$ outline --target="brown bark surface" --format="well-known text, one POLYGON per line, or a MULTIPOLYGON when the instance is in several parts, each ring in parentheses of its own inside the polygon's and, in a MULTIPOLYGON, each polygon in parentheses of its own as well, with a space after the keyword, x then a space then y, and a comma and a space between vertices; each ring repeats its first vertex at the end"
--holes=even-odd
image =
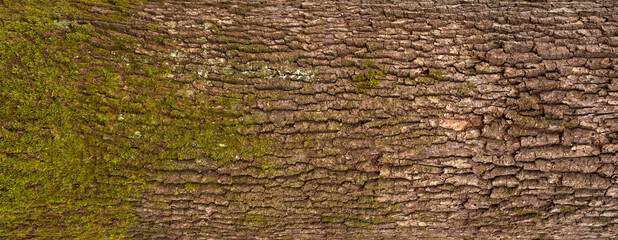
POLYGON ((618 6, 614 0, 580 1, 468 1, 464 0, 408 1, 197 1, 155 2, 146 5, 130 24, 115 27, 132 35, 146 38, 151 44, 140 50, 172 56, 187 74, 178 77, 190 83, 186 94, 232 96, 239 99, 239 106, 250 113, 238 120, 252 126, 241 134, 256 135, 269 142, 263 156, 218 164, 207 158, 175 160, 176 170, 160 170, 160 176, 135 204, 140 223, 131 233, 134 238, 163 239, 368 239, 461 238, 480 239, 614 238, 618 232, 618 15, 618 6))

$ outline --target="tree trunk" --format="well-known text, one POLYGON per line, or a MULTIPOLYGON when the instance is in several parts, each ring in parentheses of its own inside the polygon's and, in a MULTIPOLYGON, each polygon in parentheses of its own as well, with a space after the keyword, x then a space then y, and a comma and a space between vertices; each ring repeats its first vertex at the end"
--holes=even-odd
MULTIPOLYGON (((135 17, 137 23, 157 25, 144 30, 126 29, 129 34, 145 38, 149 43, 140 50, 171 56, 184 73, 176 78, 188 81, 188 95, 233 97, 239 101, 232 104, 243 111, 237 120, 246 126, 235 134, 260 138, 261 149, 242 150, 230 161, 216 161, 207 156, 174 159, 175 170, 152 170, 159 176, 134 204, 139 222, 129 235, 135 238, 162 239, 319 239, 508 238, 610 238, 618 235, 618 156, 618 6, 615 1, 419 1, 187 1, 149 2, 135 17)), ((219 146, 225 149, 229 143, 221 142, 219 146)))

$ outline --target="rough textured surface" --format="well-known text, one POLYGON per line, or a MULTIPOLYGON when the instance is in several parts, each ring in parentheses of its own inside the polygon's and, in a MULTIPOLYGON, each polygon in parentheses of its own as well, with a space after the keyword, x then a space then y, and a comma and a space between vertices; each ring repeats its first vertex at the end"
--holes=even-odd
POLYGON ((177 159, 175 171, 164 171, 135 204, 140 223, 130 234, 151 239, 264 238, 432 238, 612 238, 618 234, 618 12, 616 1, 419 1, 203 1, 150 2, 135 16, 136 21, 116 28, 149 41, 140 51, 169 54, 185 72, 177 78, 193 77, 186 91, 189 98, 204 95, 235 96, 249 113, 239 121, 253 125, 245 134, 255 134, 271 142, 263 157, 243 159, 220 165, 206 158, 177 159))

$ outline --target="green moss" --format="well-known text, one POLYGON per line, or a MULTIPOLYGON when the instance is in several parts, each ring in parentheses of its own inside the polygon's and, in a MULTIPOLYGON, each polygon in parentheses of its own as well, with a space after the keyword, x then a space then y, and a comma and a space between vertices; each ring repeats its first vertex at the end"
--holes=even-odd
POLYGON ((524 216, 530 218, 537 218, 541 216, 542 216, 542 212, 539 210, 535 208, 528 209, 520 208, 514 208, 512 212, 517 216, 524 216))
POLYGON ((258 176, 261 178, 273 175, 276 171, 277 169, 281 169, 280 168, 279 166, 274 166, 270 163, 266 161, 263 161, 260 168, 258 171, 258 176))
POLYGON ((263 228, 269 225, 270 219, 267 217, 262 215, 254 214, 247 214, 249 215, 245 215, 242 219, 242 222, 244 225, 256 228, 263 228))
POLYGON ((430 77, 420 76, 421 77, 416 77, 414 80, 409 82, 410 85, 421 86, 427 86, 432 85, 438 82, 436 79, 430 77))
POLYGON ((523 97, 525 98, 520 98, 517 103, 519 107, 521 110, 538 109, 539 106, 538 105, 534 99, 529 97, 523 97))
POLYGON ((400 210, 400 206, 397 204, 396 204, 392 206, 391 211, 393 213, 395 213, 399 211, 400 210))
POLYGON ((450 184, 445 184, 440 188, 445 189, 452 192, 453 191, 454 191, 456 187, 454 185, 450 184))
POLYGON ((363 229, 368 227, 372 225, 377 225, 383 222, 383 216, 373 216, 365 217, 360 216, 356 217, 353 217, 349 219, 346 220, 347 224, 355 228, 363 229))
POLYGON ((458 95, 469 95, 476 89, 476 85, 473 82, 467 81, 466 82, 458 83, 455 88, 458 95))
POLYGON ((425 76, 413 76, 411 73, 410 75, 405 81, 406 84, 410 85, 427 87, 427 86, 436 84, 437 83, 444 80, 445 78, 441 70, 435 69, 429 69, 428 74, 425 76))
POLYGON ((512 126, 514 127, 509 128, 508 133, 509 135, 518 137, 523 136, 524 136, 528 135, 528 131, 525 129, 520 128, 516 126, 512 126))
POLYGON ((217 24, 213 23, 211 23, 210 29, 213 33, 217 34, 221 34, 222 32, 222 31, 218 26, 217 24))
POLYGON ((352 76, 352 85, 354 86, 357 93, 365 93, 367 89, 373 89, 378 88, 378 85, 380 78, 386 76, 383 71, 372 68, 370 68, 359 74, 352 76))
POLYGON ((414 167, 415 171, 419 174, 423 174, 431 170, 431 168, 427 166, 421 165, 414 165, 414 167))
POLYGON ((560 125, 559 129, 561 132, 565 130, 566 129, 572 129, 578 127, 579 125, 578 121, 574 120, 572 121, 562 121, 560 125))
POLYGON ((150 23, 146 25, 146 29, 150 31, 158 31, 160 27, 158 24, 150 23))
POLYGON ((184 189, 187 191, 192 192, 194 192, 198 189, 196 188, 200 185, 193 183, 187 183, 184 185, 184 189))
POLYGON ((372 69, 370 68, 377 69, 378 67, 373 59, 362 59, 354 64, 362 70, 367 69, 372 69))
POLYGON ((341 60, 337 66, 346 67, 352 67, 356 65, 356 62, 353 61, 348 59, 344 59, 342 60, 341 60))
POLYGON ((377 50, 378 50, 379 46, 378 43, 370 42, 371 43, 367 43, 366 47, 369 52, 373 52, 377 50))
POLYGON ((564 206, 560 208, 560 212, 566 213, 570 213, 575 211, 576 210, 575 207, 571 206, 564 206))
POLYGON ((224 83, 237 84, 241 84, 243 83, 243 79, 236 75, 224 75, 221 77, 221 81, 226 82, 224 83))
MULTIPOLYGON (((172 168, 170 159, 185 159, 208 156, 219 165, 234 161, 240 156, 246 158, 260 157, 265 145, 243 133, 251 124, 237 120, 243 110, 232 109, 236 102, 229 100, 220 101, 204 94, 197 93, 187 98, 185 83, 168 79, 164 76, 174 71, 166 58, 136 54, 135 49, 141 40, 98 26, 77 24, 77 19, 117 20, 132 15, 127 6, 138 6, 142 1, 106 1, 84 0, 48 1, 21 0, 1 3, 0 12, 4 21, 0 28, 0 103, 0 183, 0 236, 9 238, 50 239, 125 239, 124 232, 135 220, 127 198, 137 197, 150 179, 143 171, 149 167, 168 169, 172 168), (111 10, 114 14, 98 15, 82 10, 91 8, 92 4, 111 10)), ((187 76, 179 69, 176 74, 187 76)), ((187 190, 195 189, 190 185, 186 185, 187 190)))
POLYGON ((231 51, 235 50, 242 53, 268 53, 273 51, 267 47, 268 46, 257 44, 247 44, 233 43, 229 43, 227 44, 226 44, 225 48, 227 51, 231 51))
POLYGON ((444 80, 444 76, 441 70, 431 68, 433 69, 430 69, 428 74, 429 76, 430 77, 438 81, 444 80))
POLYGON ((426 216, 425 213, 421 212, 419 213, 417 213, 417 215, 418 219, 424 222, 430 222, 434 220, 434 218, 432 217, 426 216))
POLYGON ((513 195, 513 190, 509 188, 505 188, 502 194, 503 197, 508 197, 512 195, 513 195))
POLYGON ((510 115, 510 117, 515 123, 516 124, 520 126, 532 128, 536 127, 539 128, 547 127, 548 123, 546 119, 544 118, 536 118, 525 116, 523 116, 515 113, 510 115))

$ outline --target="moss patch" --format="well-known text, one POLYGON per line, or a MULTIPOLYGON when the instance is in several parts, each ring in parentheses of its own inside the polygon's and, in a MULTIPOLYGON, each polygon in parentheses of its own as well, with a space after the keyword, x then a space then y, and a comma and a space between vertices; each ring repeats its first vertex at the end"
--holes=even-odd
POLYGON ((476 89, 476 84, 472 83, 474 82, 467 81, 466 82, 462 82, 457 84, 455 87, 456 93, 461 96, 466 96, 472 94, 476 89))
POLYGON ((523 110, 538 109, 539 107, 534 98, 528 97, 523 97, 525 98, 520 98, 517 103, 520 109, 523 110))
MULTIPOLYGON (((233 111, 235 102, 197 94, 187 94, 185 82, 163 77, 170 73, 186 76, 184 72, 174 71, 169 58, 134 53, 144 41, 118 32, 104 22, 125 21, 142 2, 135 0, 120 1, 68 0, 64 1, 18 0, 0 2, 0 15, 4 17, 0 30, 0 88, 0 145, 0 237, 12 239, 124 239, 125 230, 134 223, 134 217, 127 199, 137 197, 148 180, 143 170, 155 168, 170 168, 173 160, 207 156, 221 164, 243 157, 257 157, 262 146, 251 144, 255 140, 241 133, 250 127, 249 123, 237 120, 242 111, 233 111), (95 19, 102 25, 78 24, 77 20, 95 19), (111 11, 105 14, 96 14, 88 10, 94 7, 111 11)), ((144 28, 155 30, 153 26, 145 25, 144 28)))
POLYGON ((510 117, 514 122, 516 124, 523 127, 534 128, 544 128, 548 126, 548 124, 547 119, 543 117, 535 118, 527 116, 520 115, 516 113, 514 113, 509 115, 510 117))
POLYGON ((344 60, 344 64, 350 64, 354 66, 360 72, 351 77, 352 85, 355 89, 355 93, 366 93, 366 89, 374 89, 378 88, 379 81, 383 79, 386 75, 379 66, 376 65, 372 59, 363 59, 356 62, 348 60, 344 60))

